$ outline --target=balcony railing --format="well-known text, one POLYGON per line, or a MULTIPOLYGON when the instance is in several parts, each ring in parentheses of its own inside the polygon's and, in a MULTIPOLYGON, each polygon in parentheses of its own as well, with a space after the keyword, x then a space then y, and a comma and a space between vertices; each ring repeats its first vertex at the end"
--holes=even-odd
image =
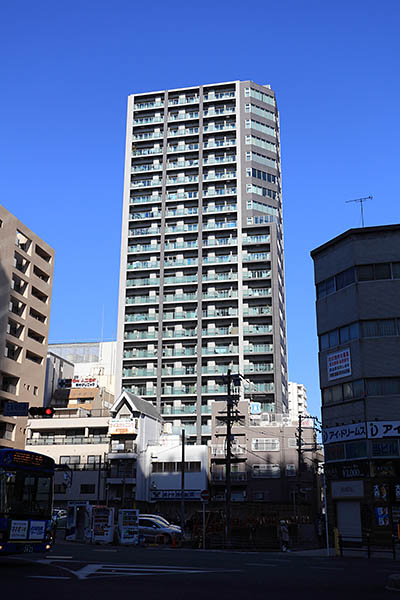
POLYGON ((211 158, 206 157, 203 161, 204 166, 205 165, 218 164, 228 162, 236 162, 237 158, 236 155, 224 155, 223 157, 219 157, 211 158))
POLYGON ((266 326, 258 325, 251 325, 253 326, 244 327, 243 330, 244 335, 259 334, 271 334, 273 330, 273 329, 272 325, 264 325, 266 326))
POLYGON ((172 338, 192 337, 196 337, 198 332, 194 329, 181 329, 183 330, 173 331, 163 331, 162 335, 163 339, 172 338))
POLYGON ((202 350, 202 354, 203 356, 212 355, 220 355, 233 354, 237 354, 239 350, 239 346, 225 346, 227 347, 217 346, 219 347, 209 348, 203 347, 202 350))
POLYGON ((273 345, 271 344, 255 344, 251 345, 248 345, 244 347, 244 352, 245 354, 256 353, 272 353, 273 351, 273 345))
POLYGON ((134 205, 137 204, 144 204, 157 202, 161 202, 163 197, 159 195, 155 195, 151 194, 153 195, 133 196, 130 199, 130 204, 134 205))
POLYGON ((196 386, 186 386, 184 387, 163 387, 161 393, 163 395, 179 395, 196 394, 196 386))
POLYGON ((158 286, 160 282, 161 281, 157 278, 148 278, 144 279, 128 279, 126 285, 126 287, 130 287, 149 286, 158 286))
POLYGON ((149 102, 135 103, 134 106, 134 110, 140 110, 154 108, 163 108, 164 106, 164 102, 160 101, 152 101, 154 102, 149 102))
POLYGON ((190 96, 192 97, 178 98, 174 98, 169 100, 168 103, 169 106, 183 105, 188 104, 198 103, 199 101, 199 97, 197 96, 190 96))
POLYGON ((197 274, 195 275, 182 276, 174 277, 169 277, 164 279, 164 285, 176 284, 181 283, 197 283, 198 277, 197 279, 197 274))
POLYGON ((127 331, 124 335, 124 339, 127 340, 151 339, 157 339, 158 337, 158 333, 156 332, 150 331, 127 331))
POLYGON ((158 354, 157 350, 125 350, 123 356, 128 359, 133 358, 157 358, 158 354))
POLYGON ((164 405, 162 408, 162 415, 168 415, 191 414, 196 414, 196 405, 190 405, 172 406, 174 407, 164 405))
POLYGON ((144 313, 140 313, 142 314, 126 314, 125 317, 125 322, 135 322, 154 321, 158 321, 158 313, 150 314, 144 313))
POLYGON ((159 296, 138 296, 134 297, 127 297, 125 303, 129 305, 151 304, 158 304, 159 302, 159 296))
POLYGON ((72 445, 95 444, 109 444, 110 439, 107 435, 101 436, 86 437, 84 436, 61 436, 55 435, 53 436, 27 439, 26 443, 29 445, 41 446, 42 445, 72 445))
POLYGON ((123 369, 123 377, 131 377, 146 376, 150 376, 154 377, 157 376, 157 369, 146 369, 132 368, 130 369, 127 368, 123 369))
POLYGON ((205 141, 203 145, 204 150, 205 149, 210 149, 219 147, 230 146, 235 146, 236 144, 236 139, 233 139, 225 138, 221 140, 216 140, 213 142, 209 141, 205 141))
POLYGON ((177 294, 165 295, 164 297, 164 301, 165 303, 169 302, 173 302, 175 303, 179 301, 197 301, 197 295, 198 294, 195 293, 191 294, 177 294))
POLYGON ((175 375, 183 376, 187 376, 185 375, 191 376, 195 376, 196 374, 196 368, 197 367, 193 366, 192 367, 180 368, 163 368, 162 371, 162 375, 165 376, 177 376, 175 375))
POLYGON ((144 156, 156 154, 162 154, 163 150, 162 146, 159 148, 149 148, 137 149, 132 151, 132 155, 133 157, 140 156, 144 156))

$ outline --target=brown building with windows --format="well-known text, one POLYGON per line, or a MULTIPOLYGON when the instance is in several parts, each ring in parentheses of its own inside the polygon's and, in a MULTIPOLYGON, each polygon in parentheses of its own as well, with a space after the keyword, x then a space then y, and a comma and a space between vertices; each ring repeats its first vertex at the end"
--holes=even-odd
POLYGON ((8 402, 25 402, 35 406, 43 405, 44 388, 54 259, 54 250, 2 206, 0 206, 0 391, 0 447, 24 448, 26 417, 5 416, 8 402))

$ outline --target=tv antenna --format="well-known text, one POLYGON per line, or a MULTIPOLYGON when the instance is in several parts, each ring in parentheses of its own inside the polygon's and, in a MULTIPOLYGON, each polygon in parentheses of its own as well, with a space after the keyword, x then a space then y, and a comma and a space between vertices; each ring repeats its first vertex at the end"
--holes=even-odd
POLYGON ((346 201, 346 203, 359 202, 360 204, 361 214, 361 218, 362 226, 364 229, 364 217, 363 204, 366 200, 373 199, 373 197, 371 194, 370 196, 346 201))

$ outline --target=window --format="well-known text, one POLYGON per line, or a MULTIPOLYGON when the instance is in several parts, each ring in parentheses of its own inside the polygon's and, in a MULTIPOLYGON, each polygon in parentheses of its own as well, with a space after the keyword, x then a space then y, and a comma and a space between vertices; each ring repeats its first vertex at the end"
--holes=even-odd
POLYGON ((87 464, 90 464, 97 465, 101 464, 101 456, 99 455, 89 455, 87 458, 87 464))
POLYGON ((51 256, 46 251, 36 244, 35 247, 35 253, 48 263, 50 263, 51 259, 51 256))
POLYGON ((355 282, 355 273, 354 268, 350 268, 340 273, 336 276, 336 290, 339 290, 355 282))
POLYGON ((373 457, 381 457, 394 456, 398 456, 399 454, 398 440, 394 440, 376 441, 375 440, 371 442, 371 453, 373 457))
POLYGON ((28 329, 28 337, 32 339, 41 344, 43 344, 45 337, 31 329, 28 329))
POLYGON ((39 290, 33 286, 32 285, 31 292, 32 296, 36 298, 40 301, 47 304, 48 296, 43 293, 39 290))
POLYGON ((294 477, 297 475, 297 471, 296 466, 297 465, 289 463, 287 464, 286 465, 286 476, 289 477, 294 477))
POLYGON ((44 358, 28 350, 26 352, 26 358, 31 361, 39 365, 41 365, 44 358))
POLYGON ((81 484, 80 487, 80 493, 83 494, 94 494, 95 492, 95 484, 81 484))
POLYGON ((296 437, 292 437, 294 438, 288 438, 288 448, 297 448, 298 446, 298 441, 296 437))
POLYGON ((57 494, 66 494, 67 488, 66 484, 62 483, 63 484, 54 484, 54 493, 57 494))
POLYGON ((259 478, 280 478, 280 464, 266 464, 260 463, 262 464, 254 464, 252 467, 252 477, 259 478))
POLYGON ((42 323, 45 323, 46 321, 46 316, 44 315, 32 308, 31 307, 29 313, 31 317, 42 323))
POLYGON ((279 439, 271 438, 252 438, 252 451, 280 451, 280 444, 279 439))
POLYGON ((357 267, 357 277, 358 281, 370 281, 374 279, 374 274, 373 265, 363 265, 357 267))
POLYGON ((396 323, 395 319, 388 319, 384 320, 371 320, 362 322, 362 331, 364 337, 377 337, 392 336, 397 335, 396 323))
POLYGON ((367 395, 372 396, 400 395, 400 378, 377 378, 375 379, 366 379, 366 391, 367 395))

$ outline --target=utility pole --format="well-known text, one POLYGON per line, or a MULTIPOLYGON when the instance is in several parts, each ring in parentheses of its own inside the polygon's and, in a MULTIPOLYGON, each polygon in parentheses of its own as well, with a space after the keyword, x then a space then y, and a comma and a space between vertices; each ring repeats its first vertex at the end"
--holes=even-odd
POLYGON ((373 197, 371 194, 370 196, 356 199, 347 201, 345 202, 348 203, 356 202, 360 203, 361 215, 362 228, 364 228, 364 220, 363 203, 367 200, 373 199, 373 197))
POLYGON ((185 502, 184 498, 185 486, 185 431, 186 430, 182 429, 182 447, 181 470, 181 526, 182 532, 184 532, 185 522, 185 502))

